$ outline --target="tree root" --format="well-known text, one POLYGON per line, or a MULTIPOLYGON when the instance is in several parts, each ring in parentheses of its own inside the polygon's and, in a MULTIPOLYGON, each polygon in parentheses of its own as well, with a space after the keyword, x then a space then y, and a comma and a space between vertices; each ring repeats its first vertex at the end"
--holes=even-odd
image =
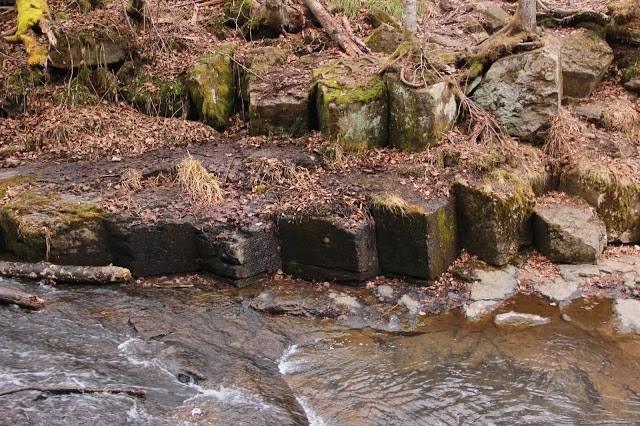
POLYGON ((133 396, 142 397, 146 397, 147 391, 143 389, 129 388, 89 388, 77 387, 55 386, 40 386, 34 385, 32 386, 27 386, 0 391, 0 396, 8 395, 26 391, 35 391, 44 392, 52 394, 75 394, 98 393, 110 393, 114 394, 121 393, 125 393, 133 396))
POLYGON ((583 22, 592 22, 604 26, 610 22, 610 17, 603 13, 587 9, 568 9, 552 8, 546 5, 541 0, 537 0, 537 6, 545 12, 537 13, 537 18, 549 18, 561 26, 573 26, 583 22))

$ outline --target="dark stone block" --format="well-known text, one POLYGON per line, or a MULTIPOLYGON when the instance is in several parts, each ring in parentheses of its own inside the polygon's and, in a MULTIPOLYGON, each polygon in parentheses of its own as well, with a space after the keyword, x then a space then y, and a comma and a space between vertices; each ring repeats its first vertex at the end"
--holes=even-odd
POLYGON ((133 225, 129 223, 112 220, 107 220, 107 226, 111 239, 111 250, 113 254, 113 264, 128 268, 134 276, 140 276, 183 273, 197 270, 197 252, 194 238, 195 228, 189 223, 166 222, 147 225, 133 225))
POLYGON ((223 279, 230 280, 234 285, 241 286, 248 285, 266 274, 273 273, 282 267, 275 234, 272 228, 265 227, 246 229, 236 229, 229 225, 224 224, 213 226, 206 225, 198 228, 195 241, 201 268, 211 272, 223 279))
POLYGON ((361 220, 352 226, 346 226, 331 218, 305 217, 297 219, 286 217, 279 220, 278 224, 284 272, 303 278, 322 280, 336 280, 345 282, 362 281, 377 275, 379 271, 376 247, 375 226, 372 220, 361 220))
POLYGON ((372 212, 376 226, 376 235, 380 268, 383 273, 390 273, 422 279, 437 279, 459 255, 459 250, 455 204, 451 198, 432 203, 417 205, 413 205, 406 209, 394 209, 382 206, 374 206, 372 212))

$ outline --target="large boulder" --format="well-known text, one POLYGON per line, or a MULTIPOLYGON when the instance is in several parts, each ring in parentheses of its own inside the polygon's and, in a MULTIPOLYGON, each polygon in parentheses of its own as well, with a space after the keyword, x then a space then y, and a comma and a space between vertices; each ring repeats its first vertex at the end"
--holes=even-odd
POLYGON ((386 74, 385 79, 388 88, 389 106, 389 141, 390 145, 399 149, 411 152, 422 151, 439 144, 443 134, 454 125, 457 114, 457 106, 454 93, 446 82, 441 82, 417 89, 408 87, 403 84, 397 74, 386 74))
POLYGON ((560 43, 551 37, 544 37, 545 44, 542 48, 502 58, 494 63, 486 74, 482 82, 473 95, 474 101, 493 114, 506 129, 510 135, 529 140, 540 138, 539 131, 545 130, 557 114, 562 96, 562 79, 560 63, 560 43))
POLYGON ((205 55, 197 59, 195 64, 187 70, 186 86, 199 120, 219 130, 225 129, 234 107, 235 94, 233 56, 235 49, 235 44, 226 44, 216 48, 213 52, 205 55))
POLYGON ((338 219, 323 217, 306 217, 298 218, 286 216, 278 220, 278 227, 283 267, 284 272, 307 279, 326 280, 335 280, 347 282, 359 282, 377 275, 379 271, 376 243, 375 226, 372 220, 361 220, 355 224, 344 224, 338 219))
POLYGON ((2 247, 26 261, 36 261, 47 260, 53 263, 75 265, 106 265, 112 262, 111 252, 108 241, 99 194, 79 196, 68 194, 52 194, 42 190, 30 189, 15 196, 0 209, 0 227, 2 231, 2 247))
POLYGON ((360 152, 370 148, 387 145, 388 119, 387 90, 384 82, 377 72, 381 64, 368 56, 357 60, 342 58, 327 63, 313 71, 313 83, 312 90, 315 94, 319 128, 328 139, 338 141, 344 150, 350 152, 360 152))
POLYGON ((563 174, 560 184, 560 189, 569 194, 579 196, 596 209, 597 214, 604 221, 607 231, 608 241, 627 243, 640 241, 640 185, 625 177, 613 175, 606 165, 584 162, 579 162, 572 168, 563 174))
POLYGON ((78 68, 82 66, 92 67, 101 66, 105 67, 123 62, 130 56, 132 41, 128 35, 130 31, 119 31, 116 27, 94 31, 82 30, 65 33, 61 30, 55 30, 54 33, 58 41, 56 47, 50 50, 48 59, 51 66, 64 69, 78 68))
POLYGON ((563 88, 563 97, 585 98, 590 96, 592 92, 603 77, 614 58, 613 51, 606 41, 593 33, 573 33, 559 39, 562 44, 561 57, 563 88))
POLYGON ((558 196, 559 197, 538 199, 533 220, 533 238, 536 248, 553 262, 566 263, 597 263, 599 257, 606 247, 607 237, 605 225, 597 216, 591 207, 581 199, 558 196))
POLYGON ((403 41, 403 34, 402 30, 385 23, 381 23, 377 28, 373 30, 369 36, 364 41, 366 45, 370 48, 372 52, 390 54, 394 52, 403 41))
POLYGON ((458 215, 458 227, 462 245, 470 254, 475 255, 489 264, 501 266, 509 262, 517 253, 520 247, 531 243, 531 233, 530 220, 535 204, 535 196, 530 184, 517 175, 501 170, 497 170, 479 180, 469 181, 458 179, 454 185, 458 215))
POLYGON ((379 263, 382 272, 422 279, 437 279, 451 264, 457 258, 459 251, 455 204, 453 199, 445 199, 432 202, 409 203, 396 196, 377 196, 373 198, 372 212, 375 222, 379 263))

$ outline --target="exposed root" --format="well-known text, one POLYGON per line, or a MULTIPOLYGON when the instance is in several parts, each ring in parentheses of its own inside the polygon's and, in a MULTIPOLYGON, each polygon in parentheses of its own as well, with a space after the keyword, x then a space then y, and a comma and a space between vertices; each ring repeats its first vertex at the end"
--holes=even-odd
POLYGON ((460 112, 466 116, 466 122, 467 141, 473 142, 495 148, 500 152, 507 152, 512 151, 515 147, 513 141, 504 128, 498 121, 495 116, 484 109, 467 96, 461 87, 459 81, 453 80, 452 84, 456 87, 456 95, 460 103, 460 112))

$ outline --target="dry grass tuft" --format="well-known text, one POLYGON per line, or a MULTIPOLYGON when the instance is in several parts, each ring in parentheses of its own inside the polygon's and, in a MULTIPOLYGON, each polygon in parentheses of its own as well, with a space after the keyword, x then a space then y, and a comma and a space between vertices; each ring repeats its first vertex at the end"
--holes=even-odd
POLYGON ((392 213, 404 215, 409 206, 408 202, 401 197, 397 195, 393 194, 386 194, 384 195, 374 196, 371 201, 372 205, 379 208, 387 210, 392 213))
POLYGON ((179 184, 185 193, 189 195, 194 202, 204 204, 214 204, 223 200, 223 193, 216 178, 210 175, 201 163, 197 160, 192 158, 190 154, 180 162, 177 167, 176 180, 179 184))
POLYGON ((138 171, 134 169, 128 169, 121 175, 120 183, 123 189, 128 192, 134 192, 139 190, 143 188, 142 179, 142 174, 138 171))
POLYGON ((557 116, 553 119, 542 150, 554 160, 562 160, 567 154, 567 147, 573 136, 580 134, 584 130, 581 121, 574 117, 564 108, 559 108, 557 116))

